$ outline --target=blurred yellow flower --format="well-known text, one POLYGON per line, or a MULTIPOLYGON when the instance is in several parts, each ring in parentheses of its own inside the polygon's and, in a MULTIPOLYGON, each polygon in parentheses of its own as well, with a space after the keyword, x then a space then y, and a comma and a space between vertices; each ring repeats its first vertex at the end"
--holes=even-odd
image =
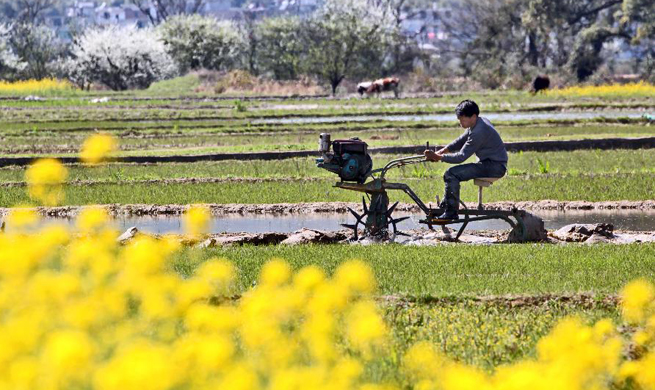
POLYGON ((655 389, 655 352, 651 351, 639 360, 625 362, 621 367, 619 375, 622 379, 626 379, 630 378, 634 380, 638 386, 633 388, 648 390, 655 389))
POLYGON ((60 203, 64 199, 63 185, 68 175, 67 169, 58 160, 46 158, 48 159, 40 159, 30 165, 25 174, 29 195, 33 198, 48 206, 54 206, 60 203))
POLYGON ((288 282, 291 276, 291 267, 283 260, 274 258, 263 265, 260 275, 260 283, 267 286, 276 287, 288 282))
POLYGON ((72 330, 56 331, 49 335, 45 343, 43 354, 43 365, 51 368, 51 373, 58 377, 59 381, 64 381, 60 384, 65 386, 67 380, 82 380, 88 373, 94 354, 94 348, 91 340, 85 332, 72 330))
POLYGON ((100 134, 102 133, 89 136, 84 142, 80 154, 80 158, 84 163, 92 165, 98 164, 104 161, 116 151, 118 147, 118 143, 115 137, 108 134, 100 134))
POLYGON ((484 390, 491 389, 488 377, 483 372, 476 368, 458 364, 446 366, 442 372, 440 380, 442 383, 444 389, 453 390, 484 390))
POLYGON ((236 273, 234 265, 226 260, 222 259, 212 258, 203 263, 195 272, 195 276, 209 286, 212 294, 222 295, 226 295, 231 291, 236 273))
POLYGON ((373 302, 356 302, 351 309, 347 320, 348 326, 348 334, 349 340, 353 346, 363 353, 366 354, 370 353, 374 347, 381 346, 384 342, 388 333, 387 327, 373 302))
POLYGON ((413 381, 418 382, 425 380, 432 380, 437 378, 442 368, 445 361, 433 344, 427 341, 421 341, 410 347, 405 354, 403 361, 403 367, 406 372, 413 381))
POLYGON ((336 283, 357 294, 368 294, 374 292, 376 288, 375 278, 371 269, 367 264, 360 260, 351 260, 340 265, 336 271, 334 278, 336 283))
POLYGON ((129 389, 152 390, 164 390, 173 388, 180 378, 175 362, 170 358, 171 352, 169 348, 144 340, 137 340, 118 351, 114 357, 106 364, 97 370, 94 380, 95 389, 104 390, 122 390, 129 389))
POLYGON ((294 284, 299 290, 303 291, 307 291, 312 290, 321 284, 325 279, 325 274, 323 270, 313 264, 312 266, 303 267, 300 271, 296 273, 293 279, 294 284))
POLYGON ((95 231, 100 229, 105 228, 110 221, 110 217, 105 208, 99 207, 91 207, 83 209, 77 218, 76 224, 78 229, 84 232, 88 232, 95 231))
POLYGON ((624 318, 631 322, 641 322, 645 317, 647 308, 652 307, 655 296, 655 290, 651 284, 645 280, 640 279, 627 284, 621 292, 621 305, 624 318))
POLYGON ((9 213, 6 220, 7 226, 20 229, 22 228, 34 226, 38 223, 40 219, 39 215, 34 208, 29 208, 26 206, 19 206, 15 208, 12 208, 9 213))
POLYGON ((200 234, 206 233, 209 227, 209 223, 211 219, 211 214, 209 210, 206 206, 200 205, 191 205, 187 211, 184 215, 183 220, 184 228, 186 233, 192 236, 196 236, 200 234))
POLYGON ((188 328, 193 331, 220 332, 226 332, 231 331, 236 328, 239 323, 239 311, 232 307, 220 306, 212 306, 205 303, 196 303, 187 310, 185 321, 188 328))

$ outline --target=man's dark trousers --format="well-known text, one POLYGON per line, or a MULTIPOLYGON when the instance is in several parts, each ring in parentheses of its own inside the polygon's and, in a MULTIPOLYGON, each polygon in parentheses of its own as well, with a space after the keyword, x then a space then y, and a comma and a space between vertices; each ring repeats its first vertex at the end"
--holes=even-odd
POLYGON ((499 178, 504 176, 506 172, 506 164, 503 162, 499 162, 491 160, 484 160, 476 163, 463 164, 451 167, 444 174, 445 189, 444 200, 441 206, 446 208, 446 215, 451 216, 456 215, 459 207, 460 182, 483 177, 499 178))

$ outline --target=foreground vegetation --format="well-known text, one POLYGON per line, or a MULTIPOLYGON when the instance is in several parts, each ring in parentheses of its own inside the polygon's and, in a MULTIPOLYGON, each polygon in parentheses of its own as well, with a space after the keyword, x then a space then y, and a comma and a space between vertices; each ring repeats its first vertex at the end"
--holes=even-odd
MULTIPOLYGON (((500 390, 515 381, 532 388, 545 379, 611 389, 651 388, 649 372, 653 332, 647 324, 655 314, 654 286, 642 278, 621 289, 626 280, 643 277, 653 281, 653 245, 580 247, 524 246, 413 248, 394 246, 351 247, 241 248, 181 251, 176 240, 139 237, 120 248, 103 210, 91 209, 80 215, 74 231, 54 226, 33 230, 38 218, 30 211, 13 210, 7 221, 12 231, 0 236, 0 318, 2 346, 0 382, 12 388, 55 389, 90 387, 101 389, 146 388, 156 389, 221 387, 238 389, 326 387, 352 389, 424 388, 461 389, 461 381, 500 390), (532 304, 512 306, 499 301, 480 302, 465 297, 509 292, 557 294, 532 304), (378 292, 423 297, 416 302, 376 301, 378 292), (555 295, 581 291, 594 294, 586 301, 558 302, 555 295), (623 301, 621 308, 602 294, 616 294, 620 288, 623 301), (446 295, 449 300, 429 301, 427 296, 446 295), (627 347, 640 349, 639 355, 621 353, 627 347), (269 259, 284 254, 291 262, 269 259), (354 255, 365 260, 347 260, 354 255), (218 255, 235 261, 219 260, 218 255)), ((192 237, 202 231, 208 219, 207 212, 195 207, 185 215, 186 232, 192 237)))

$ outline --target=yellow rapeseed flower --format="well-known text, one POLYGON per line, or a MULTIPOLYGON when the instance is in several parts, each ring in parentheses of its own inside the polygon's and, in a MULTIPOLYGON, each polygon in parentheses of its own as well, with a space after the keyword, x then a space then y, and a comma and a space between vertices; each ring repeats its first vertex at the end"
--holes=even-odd
POLYGON ((184 215, 183 221, 184 227, 186 233, 192 236, 196 236, 203 233, 206 233, 211 219, 211 215, 209 210, 206 206, 200 205, 192 205, 187 211, 184 215))
MULTIPOLYGON (((89 209, 72 232, 60 226, 36 227, 34 232, 0 233, 0 388, 17 389, 207 389, 254 390, 258 389, 377 390, 404 388, 422 390, 498 390, 603 389, 630 386, 640 389, 655 389, 655 356, 651 350, 655 327, 655 313, 651 312, 652 291, 640 284, 627 285, 623 295, 629 307, 645 308, 633 338, 640 356, 627 358, 624 353, 627 349, 613 322, 603 319, 590 326, 575 318, 564 319, 537 343, 537 356, 505 365, 488 374, 467 364, 453 362, 439 351, 446 345, 441 340, 419 341, 405 352, 400 373, 392 372, 405 345, 391 344, 397 335, 391 333, 380 308, 371 297, 376 285, 371 268, 362 261, 345 262, 330 279, 318 266, 306 267, 294 274, 286 261, 274 258, 263 266, 256 287, 244 290, 238 298, 232 288, 238 282, 236 265, 216 257, 200 264, 189 277, 186 267, 195 264, 171 253, 180 247, 172 237, 157 239, 143 235, 121 247, 114 237, 94 232, 105 222, 105 214, 89 209), (184 276, 175 270, 180 265, 184 276)), ((486 331, 494 330, 498 339, 513 339, 516 328, 493 326, 486 317, 458 305, 431 308, 425 326, 449 332, 447 346, 467 349, 479 347, 479 339, 468 331, 473 327, 486 331), (456 317, 468 327, 453 326, 456 317)), ((421 340, 426 333, 419 332, 409 338, 421 340)), ((505 354, 505 347, 501 344, 493 350, 505 354)))
POLYGON ((195 303, 186 311, 185 323, 189 330, 200 332, 228 332, 234 330, 237 326, 239 322, 239 311, 233 307, 225 306, 219 306, 209 305, 205 303, 195 303))
POLYGON ((623 379, 627 379, 630 378, 634 380, 638 386, 637 389, 651 390, 655 389, 655 352, 649 352, 645 356, 638 360, 634 361, 627 361, 622 365, 618 376, 623 379))
POLYGON ((295 287, 302 291, 307 291, 312 290, 321 284, 325 279, 325 274, 323 270, 316 266, 313 265, 304 267, 298 272, 294 276, 293 280, 295 287))
POLYGON ((375 291, 376 285, 375 278, 371 269, 367 264, 360 260, 350 260, 339 266, 335 273, 334 279, 336 283, 357 294, 369 294, 375 291))
POLYGON ((575 97, 605 97, 609 98, 624 97, 650 97, 655 96, 655 85, 644 82, 638 82, 636 83, 620 84, 602 85, 598 86, 590 85, 583 85, 575 86, 559 89, 548 90, 546 93, 550 96, 575 97))
POLYGON ((110 221, 110 217, 105 208, 99 207, 84 208, 77 218, 76 224, 78 229, 83 232, 87 232, 96 231, 100 229, 105 228, 110 221))
POLYGON ((387 327, 373 302, 362 301, 354 304, 347 319, 348 327, 347 331, 349 339, 352 345, 364 354, 369 354, 373 348, 383 345, 388 333, 387 327))
POLYGON ((291 274, 291 269, 289 265, 283 260, 274 258, 263 265, 260 275, 260 284, 274 287, 279 286, 289 281, 291 274))
POLYGON ((647 313, 647 309, 653 307, 653 301, 655 297, 655 290, 651 284, 648 281, 640 279, 627 284, 621 292, 622 301, 621 302, 622 312, 625 319, 631 322, 636 323, 643 321, 647 313))
POLYGON ((33 198, 48 206, 54 206, 60 203, 64 199, 63 185, 68 175, 67 169, 57 159, 40 159, 30 165, 25 174, 28 187, 29 195, 33 198))
POLYGON ((26 206, 19 206, 11 209, 8 216, 6 220, 7 226, 19 229, 36 225, 40 219, 39 215, 34 208, 29 208, 26 206))
POLYGON ((438 377, 445 361, 436 348, 434 344, 427 341, 421 341, 410 347, 405 354, 403 361, 403 368, 411 379, 416 382, 424 380, 432 380, 438 377))
POLYGON ((0 94, 45 94, 60 91, 60 92, 67 91, 74 89, 73 85, 69 82, 65 80, 60 80, 49 78, 45 79, 37 80, 32 79, 28 80, 11 82, 5 81, 0 81, 0 94))
POLYGON ((454 365, 449 365, 442 371, 440 380, 442 383, 444 389, 453 390, 486 390, 491 388, 488 377, 480 370, 476 368, 458 364, 452 364, 454 365))
POLYGON ((99 133, 89 136, 84 142, 80 153, 80 157, 83 162, 87 164, 94 165, 101 163, 111 156, 118 148, 118 143, 115 137, 108 134, 99 133))
POLYGON ((203 263, 195 272, 195 277, 207 284, 210 288, 211 294, 224 295, 231 291, 236 273, 234 265, 230 262, 224 259, 212 258, 203 263))
POLYGON ((180 378, 175 362, 171 358, 171 349, 145 340, 137 340, 121 349, 107 364, 97 370, 93 381, 95 389, 102 390, 122 390, 129 389, 152 390, 164 390, 173 388, 180 378))
POLYGON ((54 382, 64 387, 72 381, 82 381, 88 373, 94 354, 94 347, 92 341, 85 332, 72 330, 61 330, 50 334, 46 340, 42 357, 44 366, 50 368, 49 375, 53 377, 54 382))

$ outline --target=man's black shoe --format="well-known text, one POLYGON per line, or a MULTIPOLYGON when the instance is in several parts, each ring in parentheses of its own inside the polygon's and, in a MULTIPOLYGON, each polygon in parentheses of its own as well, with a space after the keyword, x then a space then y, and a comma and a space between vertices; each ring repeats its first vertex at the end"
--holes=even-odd
POLYGON ((438 217, 437 219, 442 220, 457 220, 459 219, 458 214, 454 213, 450 213, 446 212, 438 217))

